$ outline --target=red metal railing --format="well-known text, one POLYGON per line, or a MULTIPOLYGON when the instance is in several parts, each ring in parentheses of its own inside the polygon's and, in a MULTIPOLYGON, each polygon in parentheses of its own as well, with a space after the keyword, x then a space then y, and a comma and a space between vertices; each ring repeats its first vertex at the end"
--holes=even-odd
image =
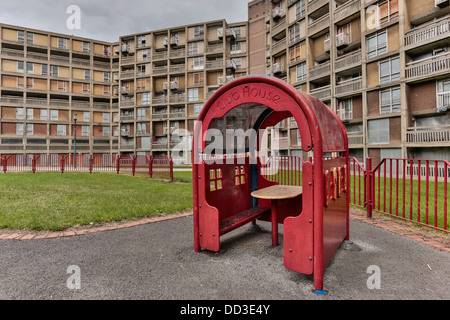
POLYGON ((271 156, 266 163, 261 166, 261 175, 268 180, 271 181, 277 182, 281 185, 291 185, 302 186, 302 175, 301 171, 302 169, 302 165, 304 162, 302 158, 298 156, 286 156, 283 155, 279 156, 271 156))
POLYGON ((449 232, 448 209, 448 184, 450 176, 450 162, 443 160, 409 159, 386 158, 373 168, 371 158, 366 158, 366 170, 357 159, 351 158, 351 205, 367 208, 367 216, 372 218, 372 210, 398 218, 446 232, 449 232))
POLYGON ((168 178, 172 181, 174 180, 173 175, 173 162, 172 158, 167 156, 161 155, 154 155, 156 156, 149 157, 149 169, 150 177, 168 178))

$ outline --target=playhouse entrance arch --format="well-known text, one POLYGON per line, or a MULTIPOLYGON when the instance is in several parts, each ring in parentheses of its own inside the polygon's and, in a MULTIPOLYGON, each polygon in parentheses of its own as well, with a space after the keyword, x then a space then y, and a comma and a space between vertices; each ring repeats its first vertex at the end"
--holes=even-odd
POLYGON ((302 161, 301 183, 302 191, 300 195, 280 202, 275 223, 284 223, 284 264, 288 269, 306 274, 314 274, 314 286, 318 289, 323 289, 323 272, 344 239, 349 238, 348 217, 349 200, 348 196, 349 168, 347 135, 343 124, 333 111, 316 98, 299 92, 295 88, 276 78, 264 76, 246 76, 233 81, 222 87, 207 101, 197 121, 193 139, 194 251, 205 250, 220 251, 220 237, 230 231, 256 219, 267 220, 274 219, 270 209, 270 200, 258 199, 251 196, 252 192, 278 184, 265 178, 261 173, 265 159, 258 156, 263 147, 262 131, 286 118, 293 117, 297 123, 301 141, 301 149, 313 156, 302 161), (242 132, 251 131, 242 148, 238 149, 226 139, 228 129, 238 129, 242 132), (222 149, 211 148, 211 131, 219 132, 223 138, 222 149))

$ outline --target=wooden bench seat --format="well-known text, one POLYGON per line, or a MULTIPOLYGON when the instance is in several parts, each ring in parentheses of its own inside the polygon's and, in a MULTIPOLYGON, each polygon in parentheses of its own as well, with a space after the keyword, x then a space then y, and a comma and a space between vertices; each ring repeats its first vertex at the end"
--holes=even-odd
POLYGON ((250 222, 255 219, 264 214, 270 213, 271 209, 267 207, 257 207, 252 208, 238 213, 225 219, 220 221, 219 226, 220 236, 243 225, 250 222))

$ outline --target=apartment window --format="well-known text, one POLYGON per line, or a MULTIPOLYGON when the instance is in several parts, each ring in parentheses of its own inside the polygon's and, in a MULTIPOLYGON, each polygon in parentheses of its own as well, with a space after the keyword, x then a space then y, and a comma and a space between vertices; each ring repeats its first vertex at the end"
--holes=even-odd
POLYGON ((234 54, 241 53, 242 49, 242 43, 240 42, 236 42, 232 41, 231 44, 231 49, 230 49, 232 54, 234 54))
POLYGON ((291 27, 289 29, 289 43, 292 43, 297 41, 300 40, 300 25, 298 22, 291 27))
POLYGON ((18 30, 20 31, 17 31, 18 40, 16 40, 20 43, 24 43, 24 31, 18 30))
POLYGON ((85 125, 81 127, 82 131, 82 136, 90 136, 90 127, 86 125, 85 125))
POLYGON ((437 105, 438 111, 446 111, 450 105, 450 77, 449 79, 445 79, 443 80, 437 81, 437 105))
POLYGON ((380 61, 380 72, 379 70, 380 78, 380 84, 382 84, 400 80, 400 59, 397 55, 396 57, 392 57, 382 61, 380 61))
POLYGON ((236 69, 238 70, 243 68, 242 58, 234 58, 230 60, 234 61, 235 65, 236 65, 236 69))
POLYGON ((57 135, 60 136, 65 136, 66 134, 66 125, 57 125, 57 135))
POLYGON ((301 81, 306 80, 306 63, 302 63, 296 66, 296 80, 297 82, 301 81))
POLYGON ((338 38, 337 41, 340 41, 347 44, 351 43, 352 39, 351 41, 352 35, 351 25, 350 23, 338 28, 337 27, 337 32, 336 34, 344 38, 338 38))
POLYGON ((61 49, 67 49, 67 39, 65 38, 58 38, 58 48, 61 49))
POLYGON ((90 120, 90 112, 86 112, 88 111, 84 112, 83 117, 83 118, 85 122, 89 122, 90 120))
POLYGON ((34 87, 34 79, 32 78, 27 78, 27 88, 29 89, 33 89, 34 87))
POLYGON ((138 65, 137 68, 137 75, 140 76, 145 75, 146 73, 146 65, 138 65))
POLYGON ((59 71, 59 67, 54 65, 51 65, 50 68, 50 76, 57 77, 58 77, 59 71))
POLYGON ((138 123, 136 124, 137 126, 136 133, 139 134, 146 134, 146 124, 144 123, 138 123))
POLYGON ((68 83, 64 81, 57 81, 57 91, 63 92, 67 92, 67 85, 68 83))
POLYGON ((386 53, 388 52, 387 43, 387 31, 385 30, 380 32, 379 32, 371 36, 367 37, 367 54, 368 58, 372 58, 386 53))
POLYGON ((137 120, 145 120, 146 118, 146 108, 137 108, 137 120))
POLYGON ((199 53, 199 49, 198 42, 189 42, 188 45, 188 55, 192 55, 197 54, 199 53))
POLYGON ((16 108, 16 119, 24 119, 24 108, 16 108))
POLYGON ((105 112, 103 113, 102 114, 102 122, 106 123, 110 123, 110 114, 105 112))
POLYGON ((151 58, 151 50, 149 49, 144 49, 146 50, 142 50, 142 60, 145 61, 149 61, 151 58))
POLYGON ((295 4, 295 9, 296 19, 300 19, 304 17, 306 13, 306 11, 305 0, 301 0, 295 4))
POLYGON ((194 104, 194 116, 197 117, 199 116, 204 106, 204 104, 194 104))
POLYGON ((194 73, 193 76, 193 84, 196 85, 203 85, 204 83, 204 73, 194 73))
POLYGON ((22 73, 23 73, 24 69, 24 62, 22 61, 18 61, 17 64, 17 72, 22 73))
POLYGON ((22 77, 16 77, 17 83, 17 87, 19 88, 23 88, 24 86, 24 78, 22 77))
POLYGON ((349 120, 353 119, 353 112, 352 99, 345 99, 347 100, 343 100, 339 101, 337 108, 337 114, 340 118, 342 120, 349 120))
POLYGON ((195 57, 194 60, 194 70, 202 70, 204 67, 204 58, 202 57, 195 57))
POLYGON ((202 26, 196 26, 194 29, 194 39, 203 39, 204 37, 204 27, 202 26))
POLYGON ((40 120, 47 120, 48 118, 48 113, 46 109, 41 109, 40 112, 40 120))
POLYGON ((145 105, 149 105, 151 102, 151 96, 150 92, 146 92, 142 94, 142 104, 145 105))
POLYGON ((190 88, 192 89, 188 89, 188 101, 198 101, 198 96, 199 98, 198 92, 198 88, 190 88))
POLYGON ((90 84, 83 83, 82 86, 82 93, 85 94, 89 94, 90 92, 90 84))
POLYGON ((27 43, 29 44, 33 44, 34 42, 34 33, 30 32, 27 32, 27 43))
POLYGON ((241 29, 243 28, 239 27, 232 27, 234 28, 230 28, 234 31, 236 38, 241 38, 242 36, 242 31, 241 29))
POLYGON ((26 124, 26 135, 33 135, 34 133, 34 125, 32 124, 26 124))
POLYGON ((141 48, 146 46, 146 36, 144 35, 142 36, 138 36, 137 39, 138 48, 141 48))
POLYGON ((146 79, 138 79, 137 82, 136 86, 137 90, 145 90, 146 88, 146 79))
POLYGON ((58 110, 52 110, 54 109, 50 110, 50 120, 53 121, 57 121, 58 119, 58 110))
POLYGON ((299 44, 294 47, 290 48, 290 63, 294 63, 300 60, 301 58, 301 45, 299 44))
POLYGON ((103 95, 106 96, 110 96, 111 94, 111 87, 109 86, 103 86, 103 95))
POLYGON ((24 134, 24 124, 22 123, 17 123, 16 126, 16 135, 19 135, 20 136, 24 134))
POLYGON ((400 112, 401 106, 401 99, 400 86, 396 86, 398 87, 389 88, 384 90, 381 90, 380 95, 380 114, 391 113, 396 112, 400 112))
POLYGON ((368 123, 368 128, 369 144, 388 144, 390 143, 389 120, 390 119, 378 119, 376 120, 369 120, 368 123))
POLYGON ((90 51, 90 42, 83 42, 82 44, 82 48, 84 53, 89 53, 90 51))
POLYGON ((103 136, 107 137, 111 135, 111 132, 110 127, 106 126, 104 126, 102 132, 103 130, 103 136))
POLYGON ((41 67, 41 74, 47 76, 48 74, 48 65, 46 64, 42 64, 41 67))
POLYGON ((90 70, 84 70, 84 80, 90 80, 90 70))
POLYGON ((398 1, 399 0, 387 0, 389 1, 385 1, 378 4, 379 19, 379 23, 382 24, 388 22, 389 22, 393 19, 397 18, 399 16, 398 1))
POLYGON ((28 108, 26 110, 26 119, 29 120, 33 120, 34 109, 28 108))

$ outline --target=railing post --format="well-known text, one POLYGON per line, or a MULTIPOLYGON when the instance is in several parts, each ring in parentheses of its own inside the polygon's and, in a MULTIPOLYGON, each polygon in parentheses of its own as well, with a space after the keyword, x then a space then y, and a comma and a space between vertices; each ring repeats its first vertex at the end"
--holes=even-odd
POLYGON ((171 156, 170 159, 170 177, 172 182, 174 181, 173 168, 173 160, 171 156))
POLYGON ((120 172, 120 155, 117 155, 116 160, 116 169, 118 175, 120 172))
POLYGON ((372 218, 373 200, 373 190, 372 192, 373 181, 372 160, 369 156, 366 160, 366 177, 367 175, 366 182, 366 196, 367 218, 372 218))
POLYGON ((153 167, 152 163, 153 161, 153 157, 151 156, 149 156, 149 175, 151 179, 153 175, 153 167))
POLYGON ((64 156, 61 156, 61 173, 64 173, 64 160, 65 162, 64 156))
POLYGON ((36 155, 33 155, 32 164, 32 173, 35 173, 36 171, 36 155))
POLYGON ((7 163, 6 156, 3 156, 1 159, 2 164, 3 168, 3 171, 5 175, 7 171, 7 163))
POLYGON ((136 162, 136 155, 132 155, 134 156, 131 156, 132 162, 132 172, 133 176, 135 176, 136 162))
POLYGON ((89 160, 89 168, 90 174, 92 174, 93 168, 93 164, 94 158, 93 160, 93 156, 91 153, 89 160))

